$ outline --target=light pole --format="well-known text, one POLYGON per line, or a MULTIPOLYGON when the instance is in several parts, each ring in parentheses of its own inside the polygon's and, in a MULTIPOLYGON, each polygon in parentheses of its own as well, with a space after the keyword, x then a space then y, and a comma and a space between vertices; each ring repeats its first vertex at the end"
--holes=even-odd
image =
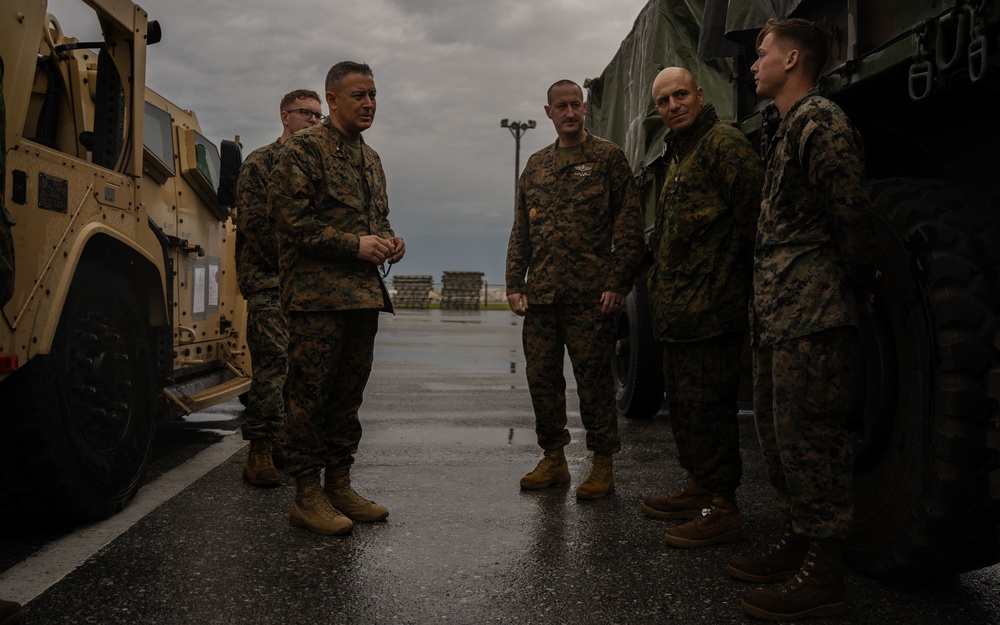
POLYGON ((508 128, 515 139, 515 188, 520 174, 519 162, 520 140, 522 135, 529 129, 535 128, 536 123, 533 119, 523 123, 518 121, 510 123, 506 118, 501 120, 500 124, 502 128, 508 128))

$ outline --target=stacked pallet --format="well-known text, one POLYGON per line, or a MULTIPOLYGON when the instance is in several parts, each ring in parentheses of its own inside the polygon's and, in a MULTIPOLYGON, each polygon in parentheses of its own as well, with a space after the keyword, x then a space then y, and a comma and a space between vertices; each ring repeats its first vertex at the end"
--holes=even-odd
POLYGON ((444 271, 442 279, 441 304, 442 310, 479 310, 480 308, 483 272, 444 271))
POLYGON ((398 275, 392 277, 393 288, 395 292, 392 297, 393 306, 397 308, 428 309, 430 300, 430 293, 433 287, 431 275, 398 275))

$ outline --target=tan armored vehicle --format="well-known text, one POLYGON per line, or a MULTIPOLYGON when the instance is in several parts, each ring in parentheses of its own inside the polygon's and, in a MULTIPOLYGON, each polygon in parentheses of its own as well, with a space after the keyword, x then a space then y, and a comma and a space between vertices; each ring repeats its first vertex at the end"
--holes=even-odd
POLYGON ((52 520, 101 518, 119 511, 136 492, 149 455, 157 421, 203 408, 245 393, 251 380, 241 336, 246 307, 237 290, 234 265, 234 227, 229 215, 241 153, 237 143, 222 141, 223 153, 201 133, 196 116, 145 87, 146 49, 160 38, 159 26, 139 7, 123 0, 87 0, 103 31, 103 40, 82 42, 68 36, 42 0, 5 0, 0 11, 0 55, 4 67, 3 92, 6 108, 5 204, 11 220, 15 255, 14 292, 0 314, 0 503, 4 512, 52 520))

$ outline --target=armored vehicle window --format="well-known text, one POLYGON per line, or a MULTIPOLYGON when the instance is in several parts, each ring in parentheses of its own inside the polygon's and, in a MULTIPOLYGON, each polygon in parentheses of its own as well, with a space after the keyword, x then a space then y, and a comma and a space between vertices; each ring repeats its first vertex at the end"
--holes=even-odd
POLYGON ((220 158, 217 147, 203 136, 196 132, 194 132, 197 165, 197 169, 211 185, 213 189, 217 190, 219 182, 220 158))
POLYGON ((146 157, 156 160, 152 164, 155 168, 160 169, 162 174, 171 176, 175 174, 174 146, 170 115, 165 111, 146 101, 145 106, 145 119, 143 137, 146 157))
POLYGON ((220 220, 225 221, 229 216, 229 209, 218 204, 218 186, 220 181, 221 159, 217 147, 197 131, 192 128, 177 127, 179 170, 184 181, 198 193, 211 211, 215 213, 220 220))

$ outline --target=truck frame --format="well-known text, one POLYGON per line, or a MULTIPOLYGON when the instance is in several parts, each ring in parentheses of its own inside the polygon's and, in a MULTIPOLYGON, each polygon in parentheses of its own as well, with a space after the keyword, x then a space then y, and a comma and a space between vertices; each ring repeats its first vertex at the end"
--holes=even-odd
MULTIPOLYGON (((624 146, 646 199, 647 223, 651 224, 665 167, 661 157, 664 130, 648 91, 661 68, 677 64, 693 71, 722 118, 736 124, 756 145, 765 146, 779 119, 771 103, 757 100, 749 68, 756 59, 755 37, 768 18, 800 17, 822 22, 834 32, 832 59, 821 77, 820 90, 842 107, 864 137, 867 175, 878 228, 877 262, 881 272, 873 315, 862 323, 854 377, 855 518, 849 545, 851 562, 864 572, 921 575, 963 572, 1000 562, 1000 236, 1000 52, 1000 4, 993 0, 780 0, 740 3, 722 0, 650 1, 638 16, 633 29, 602 76, 587 82, 589 128, 624 146)), ((620 410, 628 416, 647 417, 661 410, 663 395, 660 347, 651 337, 644 279, 641 275, 618 321, 618 349, 614 364, 620 410)))

